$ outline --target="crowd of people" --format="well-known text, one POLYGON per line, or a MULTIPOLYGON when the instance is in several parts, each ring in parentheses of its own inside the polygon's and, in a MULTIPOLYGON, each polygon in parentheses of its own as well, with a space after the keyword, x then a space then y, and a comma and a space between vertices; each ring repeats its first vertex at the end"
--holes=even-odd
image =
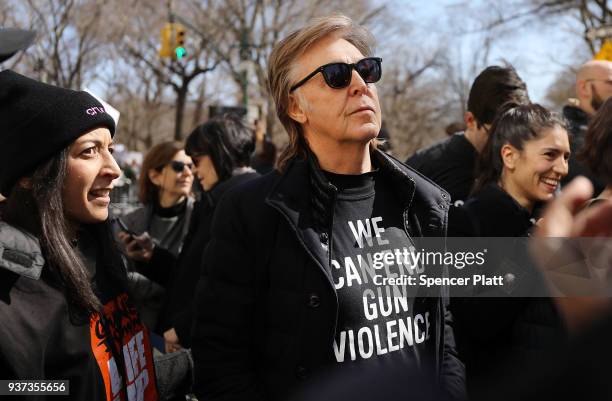
MULTIPOLYGON (((612 304, 607 298, 559 296, 552 291, 536 296, 456 297, 447 285, 429 289, 376 284, 373 263, 383 257, 386 277, 400 277, 410 270, 398 255, 428 238, 443 247, 455 238, 520 238, 535 254, 519 275, 508 262, 496 267, 513 286, 537 277, 554 289, 545 261, 556 251, 541 240, 550 237, 611 237, 612 228, 612 114, 612 61, 588 61, 576 74, 577 101, 557 113, 531 101, 524 81, 511 66, 488 66, 473 81, 461 130, 402 161, 387 153, 390 145, 381 140, 382 114, 376 85, 383 73, 384 62, 373 54, 374 37, 363 27, 339 14, 314 20, 276 43, 268 61, 268 80, 277 115, 288 135, 288 144, 279 156, 259 125, 232 114, 215 117, 193 129, 184 143, 164 141, 147 151, 138 176, 140 208, 124 216, 109 218, 110 193, 121 172, 113 157, 115 122, 92 95, 45 84, 8 70, 0 72, 0 117, 5 127, 0 136, 0 193, 5 196, 0 212, 0 380, 69 380, 72 400, 373 400, 475 400, 610 399, 607 336, 611 334, 612 304)), ((574 249, 576 260, 587 257, 574 249)), ((453 266, 439 266, 444 275, 453 266)))

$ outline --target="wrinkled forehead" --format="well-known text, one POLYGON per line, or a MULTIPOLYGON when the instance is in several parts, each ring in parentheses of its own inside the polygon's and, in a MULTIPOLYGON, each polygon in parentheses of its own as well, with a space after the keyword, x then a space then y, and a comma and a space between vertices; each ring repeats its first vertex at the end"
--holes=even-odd
POLYGON ((323 65, 336 62, 355 63, 365 57, 354 45, 342 37, 338 33, 329 35, 315 42, 309 47, 296 59, 292 65, 292 77, 294 82, 307 75, 319 67, 323 65))

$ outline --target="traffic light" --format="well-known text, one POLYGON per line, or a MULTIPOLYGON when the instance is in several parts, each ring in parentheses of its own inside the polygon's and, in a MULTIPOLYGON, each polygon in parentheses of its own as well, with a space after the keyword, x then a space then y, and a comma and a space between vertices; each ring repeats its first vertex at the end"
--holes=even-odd
POLYGON ((183 25, 176 23, 165 23, 161 30, 160 41, 161 39, 161 46, 159 50, 159 56, 163 58, 171 58, 176 60, 180 60, 186 56, 186 51, 184 45, 186 33, 186 29, 183 25))
POLYGON ((162 28, 160 34, 161 46, 159 50, 159 56, 163 58, 168 58, 173 56, 174 45, 173 34, 173 23, 166 23, 162 28))
POLYGON ((174 24, 175 28, 175 36, 174 53, 174 57, 179 60, 186 56, 186 51, 184 45, 186 33, 185 27, 183 25, 176 23, 178 24, 174 24))

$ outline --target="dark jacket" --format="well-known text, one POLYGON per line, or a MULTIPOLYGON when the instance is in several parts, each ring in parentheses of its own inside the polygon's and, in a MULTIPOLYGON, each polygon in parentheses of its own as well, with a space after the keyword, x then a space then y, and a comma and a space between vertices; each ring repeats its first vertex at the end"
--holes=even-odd
MULTIPOLYGON (((195 361, 196 395, 206 400, 284 400, 302 384, 309 384, 308 379, 335 363, 333 344, 337 321, 338 301, 331 274, 329 255, 324 249, 328 246, 335 192, 313 160, 294 159, 282 174, 276 171, 228 192, 215 213, 211 239, 204 256, 206 262, 198 285, 196 297, 196 318, 193 332, 192 349, 195 361)), ((373 156, 379 166, 379 174, 385 174, 397 189, 399 197, 410 201, 403 215, 405 227, 411 237, 429 236, 445 237, 449 195, 400 162, 377 150, 373 156)), ((431 319, 432 335, 436 345, 435 362, 437 377, 454 394, 461 395, 463 391, 463 366, 456 356, 450 318, 446 313, 444 293, 440 296, 422 299, 423 303, 430 302, 436 313, 431 319)))
POLYGON ((568 164, 568 175, 563 178, 561 182, 562 186, 566 185, 575 177, 581 175, 590 179, 594 187, 594 195, 596 196, 603 191, 605 185, 603 181, 597 177, 581 162, 577 160, 577 155, 583 147, 585 139, 585 135, 590 121, 588 114, 578 107, 568 105, 563 108, 563 114, 568 123, 568 130, 571 136, 571 152, 568 164))
POLYGON ((560 349, 552 349, 550 354, 533 364, 524 366, 524 369, 491 381, 485 390, 474 400, 481 401, 498 400, 496 401, 536 401, 547 400, 564 401, 587 400, 612 400, 612 383, 609 379, 612 375, 612 368, 610 364, 612 357, 612 348, 609 344, 612 336, 612 316, 607 312, 602 311, 601 320, 586 326, 584 331, 573 338, 568 345, 560 349))
POLYGON ((456 202, 463 203, 468 197, 475 180, 475 167, 478 154, 473 145, 466 139, 465 134, 461 132, 417 152, 406 161, 406 164, 418 171, 434 182, 445 190, 450 194, 452 202, 456 202))
POLYGON ((201 200, 196 202, 188 232, 183 243, 183 247, 175 266, 172 270, 177 273, 166 296, 162 312, 160 328, 159 332, 163 332, 174 327, 182 347, 191 348, 191 330, 193 318, 193 303, 197 283, 200 273, 203 252, 210 239, 213 214, 218 203, 228 189, 259 177, 256 172, 246 172, 235 175, 213 187, 211 191, 204 193, 201 200))
MULTIPOLYGON (((559 314, 550 298, 522 298, 506 296, 497 298, 452 298, 450 308, 455 319, 455 331, 459 353, 466 364, 466 376, 470 393, 478 392, 482 385, 505 369, 512 371, 538 360, 548 348, 563 342, 566 338, 566 331, 559 314)), ((530 212, 517 203, 514 199, 496 184, 489 184, 459 208, 453 207, 450 213, 449 228, 449 237, 528 237, 534 221, 530 212)), ((521 280, 542 280, 537 270, 533 265, 516 267, 522 272, 511 271, 513 264, 500 261, 498 273, 505 276, 510 273, 517 279, 516 286, 522 285, 521 280)), ((513 251, 497 252, 511 259, 517 254, 526 252, 526 238, 506 244, 513 251)))
POLYGON ((59 277, 46 263, 37 238, 4 222, 0 222, 0 310, 0 378, 7 380, 28 379, 69 380, 69 400, 110 400, 116 397, 128 398, 127 393, 134 393, 133 397, 149 401, 158 399, 152 354, 148 334, 126 294, 126 277, 118 252, 114 250, 112 235, 101 225, 91 226, 90 237, 79 236, 79 249, 88 261, 87 266, 94 274, 92 281, 97 295, 103 305, 102 313, 85 316, 70 308, 59 277))
MULTIPOLYGON (((153 204, 147 204, 122 217, 123 221, 130 230, 139 235, 145 232, 150 234, 155 246, 151 260, 147 263, 133 260, 125 255, 125 262, 128 268, 129 288, 129 294, 137 309, 142 320, 149 329, 155 330, 158 324, 170 279, 177 274, 174 268, 174 262, 177 258, 182 248, 185 236, 188 232, 195 201, 192 197, 187 197, 179 213, 175 222, 170 225, 166 223, 160 226, 165 228, 160 232, 159 225, 155 233, 153 229, 155 222, 163 221, 164 217, 158 214, 153 204)), ((124 248, 123 242, 118 241, 120 248, 124 248)))

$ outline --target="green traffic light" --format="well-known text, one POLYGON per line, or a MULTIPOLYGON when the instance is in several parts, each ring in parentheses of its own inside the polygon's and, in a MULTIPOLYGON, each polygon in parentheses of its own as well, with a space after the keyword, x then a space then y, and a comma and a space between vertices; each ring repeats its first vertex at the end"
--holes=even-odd
POLYGON ((181 59, 186 56, 186 51, 184 47, 177 47, 175 50, 176 57, 177 59, 181 59))

